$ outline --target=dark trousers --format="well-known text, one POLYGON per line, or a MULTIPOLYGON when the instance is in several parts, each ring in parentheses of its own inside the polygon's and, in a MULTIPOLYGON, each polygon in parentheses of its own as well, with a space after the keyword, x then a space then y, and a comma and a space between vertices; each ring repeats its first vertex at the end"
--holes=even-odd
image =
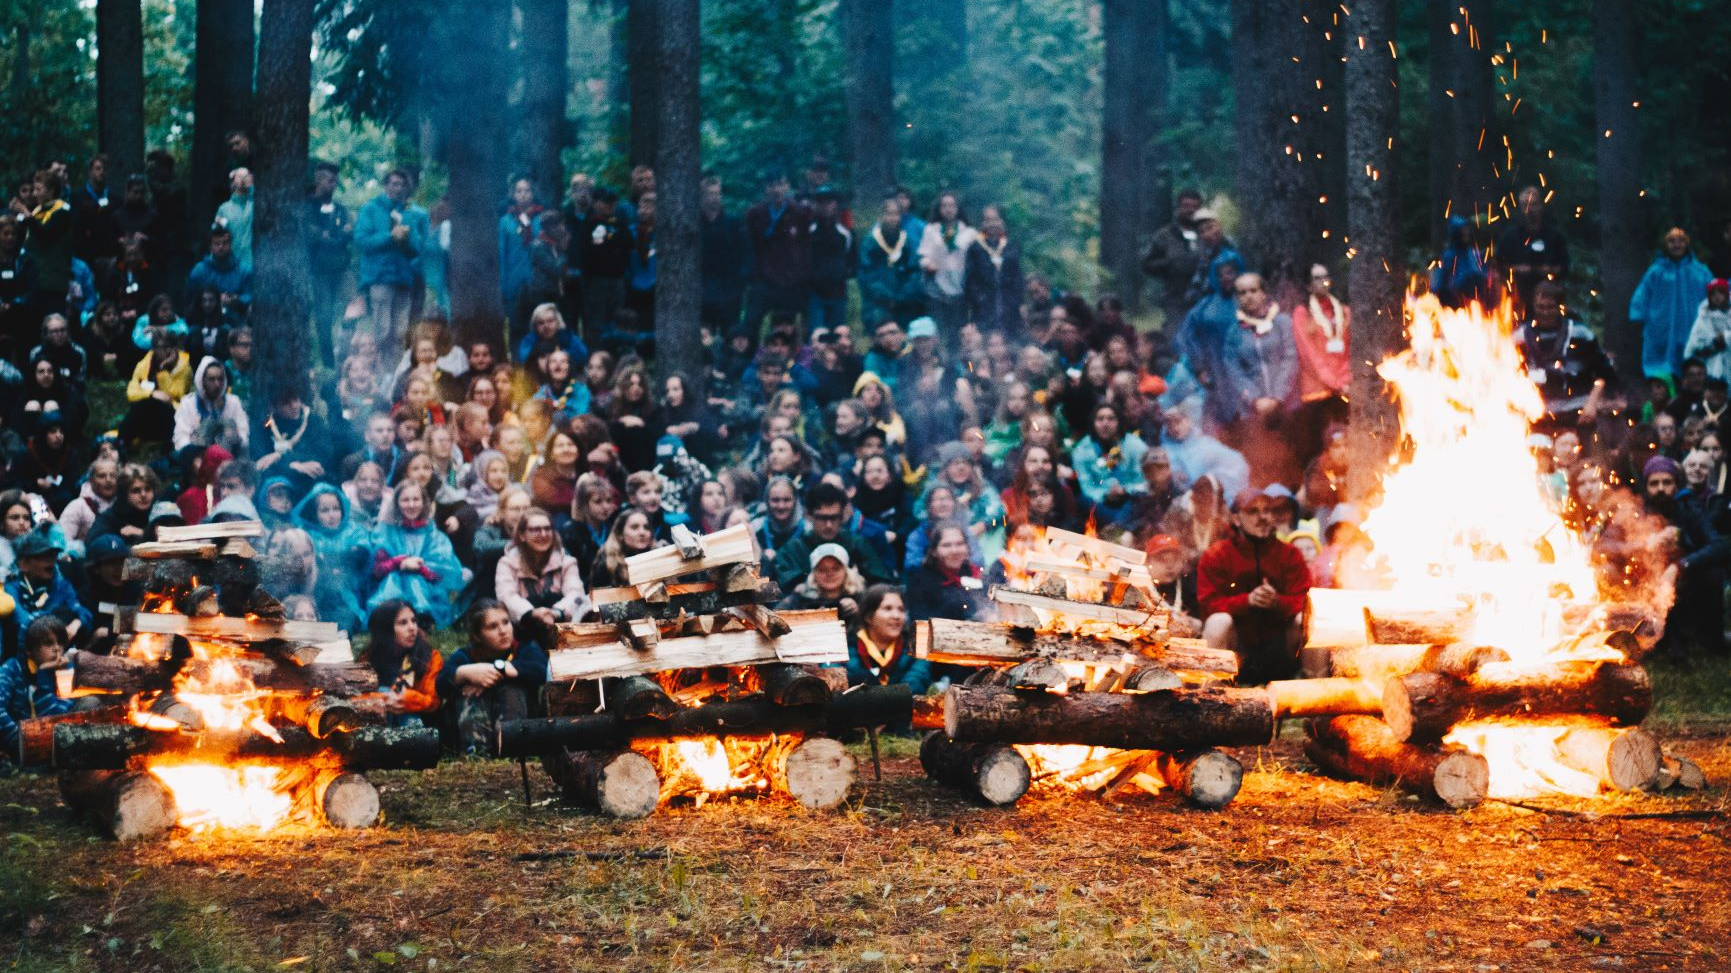
POLYGON ((618 310, 623 304, 625 292, 624 278, 588 277, 584 281, 582 333, 587 342, 594 342, 605 329, 611 325, 618 310))
POLYGON ((153 397, 134 403, 127 412, 119 428, 119 434, 122 442, 157 443, 167 443, 172 436, 174 415, 174 407, 153 397))
POLYGON ((755 336, 761 332, 763 318, 774 312, 786 312, 798 315, 806 312, 808 298, 806 289, 802 287, 782 287, 767 281, 754 281, 749 283, 745 295, 745 310, 739 325, 755 336))
POLYGON ((445 736, 447 744, 463 752, 478 754, 496 753, 499 725, 502 721, 522 719, 534 715, 539 708, 538 703, 521 684, 502 682, 488 691, 473 696, 459 693, 444 703, 445 736))

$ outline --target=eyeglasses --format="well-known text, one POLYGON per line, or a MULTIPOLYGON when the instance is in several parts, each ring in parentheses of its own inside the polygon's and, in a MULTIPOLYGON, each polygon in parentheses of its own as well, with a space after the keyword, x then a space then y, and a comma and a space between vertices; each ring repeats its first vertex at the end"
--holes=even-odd
POLYGON ((838 523, 843 519, 843 515, 839 512, 832 514, 824 514, 812 513, 808 514, 810 520, 819 523, 838 523))
POLYGON ((525 534, 549 534, 553 532, 553 528, 549 525, 538 525, 534 526, 527 526, 523 529, 525 534))

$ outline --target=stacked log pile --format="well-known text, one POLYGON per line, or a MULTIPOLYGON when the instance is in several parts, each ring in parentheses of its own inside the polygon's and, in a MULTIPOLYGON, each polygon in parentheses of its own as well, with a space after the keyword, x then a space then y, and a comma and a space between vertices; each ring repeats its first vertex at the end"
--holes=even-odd
POLYGON ((1533 764, 1606 790, 1661 789, 1682 776, 1666 774, 1667 763, 1657 739, 1638 727, 1653 705, 1648 673, 1635 661, 1656 640, 1658 625, 1642 607, 1621 605, 1563 605, 1562 619, 1580 633, 1539 658, 1515 659, 1505 647, 1478 645, 1471 640, 1473 615, 1468 605, 1430 605, 1398 592, 1315 589, 1310 593, 1304 666, 1312 682, 1351 680, 1362 686, 1373 706, 1311 721, 1306 754, 1329 774, 1379 784, 1393 783, 1461 808, 1497 795, 1498 779, 1533 764))
POLYGON ((993 624, 932 619, 917 626, 915 654, 936 663, 977 667, 976 673, 948 689, 940 712, 922 710, 919 722, 932 730, 922 744, 921 759, 928 776, 991 804, 1011 804, 1042 778, 1105 798, 1133 785, 1148 791, 1173 790, 1200 807, 1219 808, 1230 802, 1238 791, 1243 767, 1217 747, 1264 744, 1273 738, 1278 706, 1269 691, 1234 689, 1238 657, 1171 633, 1171 613, 1155 589, 1143 552, 1065 530, 1048 529, 1043 549, 1025 558, 1026 579, 990 591, 1004 620, 993 624))
POLYGON ((20 755, 23 761, 61 770, 63 798, 71 809, 88 814, 109 834, 122 840, 159 833, 180 821, 173 792, 156 769, 192 764, 280 767, 277 789, 290 796, 303 816, 339 827, 368 827, 379 818, 378 792, 360 773, 369 769, 427 768, 439 761, 439 735, 430 728, 385 728, 381 712, 362 697, 378 688, 371 668, 353 661, 346 635, 334 624, 287 620, 279 604, 259 588, 253 541, 265 532, 257 521, 163 528, 158 542, 135 545, 124 567, 125 578, 144 582, 143 605, 119 612, 114 655, 83 654, 61 685, 63 693, 97 703, 96 708, 23 723, 20 755), (181 694, 245 701, 245 725, 206 725, 207 707, 189 704, 181 694))
POLYGON ((675 526, 674 544, 626 559, 626 586, 592 592, 602 621, 562 624, 548 665, 556 700, 554 716, 503 722, 496 749, 502 756, 539 758, 568 800, 611 816, 631 819, 648 815, 666 800, 688 797, 700 802, 718 793, 771 789, 787 793, 807 808, 828 809, 843 802, 856 776, 854 761, 835 737, 859 728, 906 724, 912 717, 912 697, 905 687, 847 687, 844 671, 828 666, 847 660, 845 629, 832 610, 778 612, 769 607, 781 596, 775 584, 760 577, 758 548, 748 526, 742 525, 701 537, 675 526))

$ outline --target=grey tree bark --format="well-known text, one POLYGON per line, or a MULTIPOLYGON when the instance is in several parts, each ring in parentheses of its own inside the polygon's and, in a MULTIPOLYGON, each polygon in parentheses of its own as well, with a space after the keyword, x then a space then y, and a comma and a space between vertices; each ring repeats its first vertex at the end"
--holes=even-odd
POLYGON ((97 71, 99 147, 114 159, 116 170, 108 175, 111 180, 120 183, 125 175, 142 172, 145 147, 142 0, 99 0, 96 13, 98 54, 97 71))
POLYGON ((1352 312, 1349 349, 1354 365, 1349 394, 1350 497, 1361 500, 1371 493, 1399 440, 1398 415, 1389 389, 1372 367, 1400 348, 1403 337, 1403 297, 1405 273, 1395 177, 1398 159, 1399 97, 1396 49, 1397 0, 1363 0, 1353 5, 1345 24, 1346 212, 1349 249, 1348 290, 1352 312))
POLYGON ((523 78, 522 123, 518 162, 535 183, 545 202, 556 202, 563 189, 562 148, 571 141, 567 113, 569 38, 569 0, 518 0, 522 20, 520 49, 523 78))
POLYGON ((1111 277, 1113 290, 1133 314, 1139 308, 1141 291, 1140 252, 1142 239, 1153 230, 1156 213, 1168 208, 1154 202, 1161 191, 1154 140, 1166 97, 1166 3, 1162 0, 1103 0, 1104 80, 1100 214, 1100 261, 1111 277))
POLYGON ((1428 4, 1430 51, 1429 129, 1431 210, 1428 214, 1436 241, 1440 243, 1447 217, 1458 215, 1484 223, 1487 208, 1494 204, 1494 167, 1498 142, 1493 130, 1492 0, 1453 0, 1428 4))
POLYGON ((1629 304, 1643 272, 1647 233, 1644 228, 1640 191, 1642 157, 1637 110, 1637 57, 1640 43, 1635 24, 1633 0, 1596 0, 1594 7, 1594 69, 1596 149, 1599 195, 1603 319, 1607 348, 1627 386, 1635 389, 1641 379, 1642 331, 1628 318, 1629 304))
POLYGON ((894 24, 892 0, 842 0, 841 8, 847 75, 846 92, 854 201, 855 213, 873 213, 879 201, 895 186, 897 157, 894 103, 894 24))
POLYGON ((190 163, 188 217, 195 234, 209 222, 221 200, 227 195, 227 132, 237 129, 249 129, 252 124, 254 48, 253 5, 231 0, 198 0, 194 63, 194 129, 190 163))
POLYGON ((659 150, 657 139, 661 128, 656 116, 660 105, 657 89, 659 82, 656 70, 659 53, 656 46, 660 33, 657 25, 660 3, 656 0, 629 0, 627 27, 628 60, 626 72, 630 106, 630 143, 629 156, 633 165, 654 165, 659 150))
POLYGON ((657 21, 660 56, 657 66, 657 154, 653 160, 657 176, 655 327, 658 358, 665 372, 677 367, 698 384, 689 394, 701 394, 703 369, 690 367, 702 358, 699 325, 702 292, 699 200, 701 175, 701 0, 661 0, 657 21))
POLYGON ((303 364, 259 370, 251 408, 258 414, 268 410, 277 390, 288 387, 308 398, 310 390, 308 308, 308 295, 303 287, 305 254, 301 233, 301 218, 308 177, 309 111, 314 0, 265 0, 261 17, 259 55, 259 107, 255 136, 255 308, 253 317, 259 361, 303 364))
POLYGON ((497 227, 499 201, 505 190, 505 112, 507 73, 495 70, 474 70, 507 62, 510 23, 509 6, 482 0, 456 0, 439 39, 445 74, 438 86, 439 104, 443 107, 452 231, 449 273, 453 324, 461 338, 503 343, 503 312, 499 283, 497 227))
POLYGON ((1322 172, 1312 144, 1319 125, 1320 97, 1313 84, 1317 69, 1302 56, 1314 26, 1305 22, 1305 11, 1316 5, 1304 0, 1232 0, 1232 57, 1235 98, 1236 176, 1240 220, 1236 239, 1250 265, 1277 280, 1294 276, 1315 259, 1320 232, 1315 221, 1322 172))

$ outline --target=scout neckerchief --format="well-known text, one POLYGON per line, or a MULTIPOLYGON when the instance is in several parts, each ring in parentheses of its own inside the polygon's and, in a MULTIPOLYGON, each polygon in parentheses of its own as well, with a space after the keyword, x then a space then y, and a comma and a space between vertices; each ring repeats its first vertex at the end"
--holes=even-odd
POLYGON ((1003 260, 1003 254, 1007 246, 1008 236, 1001 237, 996 247, 982 235, 978 241, 988 254, 995 268, 1001 268, 1003 260))
POLYGON ((1340 302, 1332 295, 1325 295, 1329 303, 1330 314, 1325 315, 1317 296, 1313 294, 1309 299, 1309 312, 1312 319, 1322 330, 1329 342, 1339 340, 1342 333, 1342 318, 1340 302))
POLYGON ((863 628, 858 634, 857 638, 859 646, 874 665, 875 670, 886 671, 899 654, 900 650, 900 638, 891 641, 888 645, 880 647, 863 628))
POLYGON ((886 263, 892 265, 900 261, 907 238, 906 230, 898 230, 898 237, 893 247, 884 239, 882 226, 880 224, 872 230, 872 236, 879 246, 885 253, 886 263))
POLYGON ((266 421, 266 425, 272 435, 273 453, 287 453, 294 449, 308 428, 310 415, 310 410, 303 406, 298 428, 290 435, 284 435, 279 425, 277 416, 273 414, 266 421))
POLYGON ((1241 325, 1252 327, 1258 336, 1264 336, 1272 330, 1274 321, 1280 310, 1279 305, 1274 302, 1270 302, 1267 308, 1265 316, 1259 319, 1251 316, 1242 310, 1237 311, 1237 319, 1241 325))

